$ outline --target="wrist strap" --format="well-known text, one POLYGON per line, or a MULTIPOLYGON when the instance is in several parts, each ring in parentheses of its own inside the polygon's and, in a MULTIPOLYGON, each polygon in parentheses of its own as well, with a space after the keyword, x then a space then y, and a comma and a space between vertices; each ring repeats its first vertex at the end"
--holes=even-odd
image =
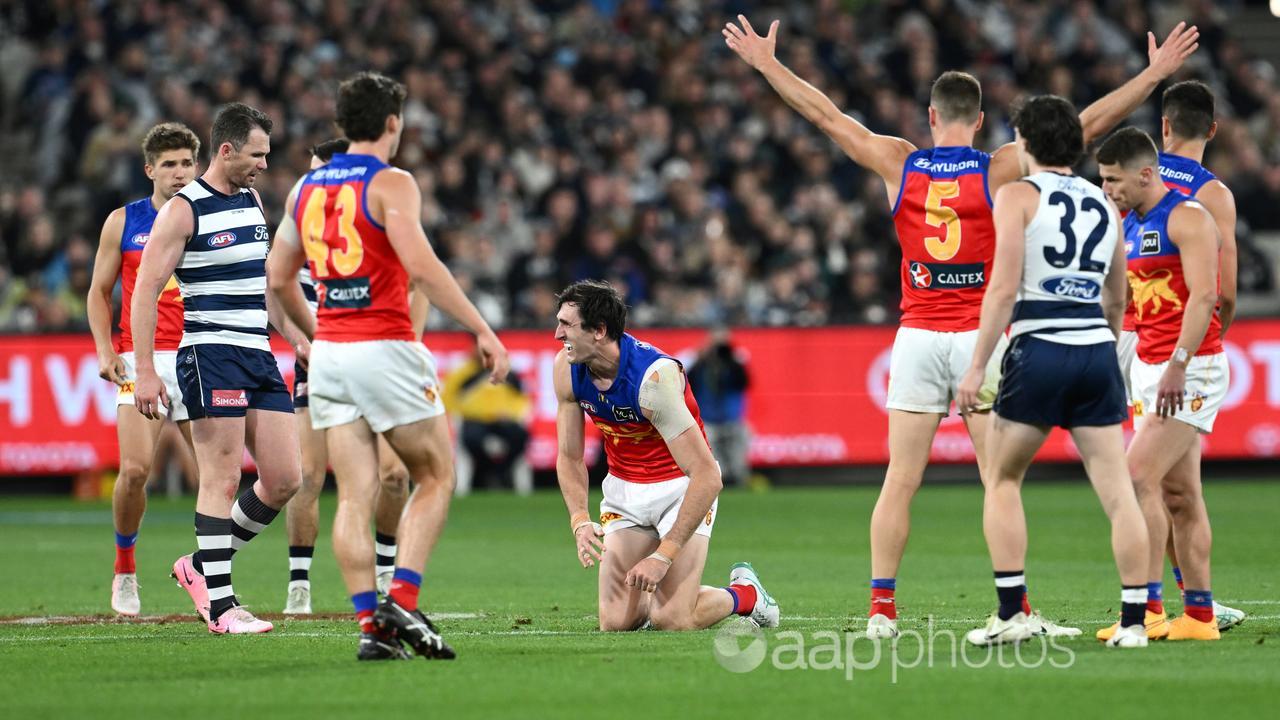
POLYGON ((660 550, 652 553, 648 558, 651 559, 656 559, 664 563, 669 566, 673 564, 673 559, 665 555, 660 551, 660 550))
POLYGON ((588 525, 593 523, 590 517, 589 513, 580 511, 571 516, 570 524, 573 533, 576 534, 577 530, 583 526, 588 525))
POLYGON ((669 564, 671 564, 680 551, 682 546, 674 541, 670 540, 664 539, 660 544, 654 554, 659 556, 669 564))

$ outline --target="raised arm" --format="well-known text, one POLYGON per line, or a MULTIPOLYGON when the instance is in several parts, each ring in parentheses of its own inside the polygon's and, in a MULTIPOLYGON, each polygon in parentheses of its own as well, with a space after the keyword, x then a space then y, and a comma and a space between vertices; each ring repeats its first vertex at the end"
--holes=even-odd
POLYGON ((1234 198, 1230 190, 1220 181, 1215 180, 1202 187, 1195 198, 1202 203, 1212 216, 1218 231, 1220 241, 1219 256, 1219 284, 1218 307, 1222 333, 1224 337, 1235 316, 1237 292, 1238 260, 1237 243, 1235 233, 1237 214, 1234 198))
POLYGON ((1000 336, 1009 325, 1017 292, 1022 280, 1025 251, 1025 230, 1029 216, 1037 205, 1039 191, 1030 183, 1010 183, 996 193, 993 212, 996 234, 996 246, 991 275, 982 301, 979 332, 971 364, 957 391, 956 406, 962 413, 966 413, 976 406, 978 393, 985 375, 985 370, 1000 336))
POLYGON ((99 376, 119 385, 126 381, 124 364, 112 345, 112 309, 111 300, 122 262, 121 237, 125 221, 125 208, 118 208, 108 216, 101 230, 99 246, 95 258, 91 280, 91 285, 86 298, 86 304, 89 326, 94 342, 99 365, 99 376))
POLYGON ((167 393, 155 370, 154 363, 154 342, 158 311, 157 306, 158 297, 181 259, 186 244, 194 230, 194 218, 190 204, 182 196, 175 196, 161 208, 153 224, 149 239, 142 254, 131 303, 131 326, 136 366, 135 404, 141 413, 152 419, 163 417, 159 407, 161 403, 168 405, 167 393))
POLYGON ((1148 32, 1148 67, 1120 87, 1091 104, 1081 112, 1080 117, 1086 146, 1106 134, 1135 111, 1163 81, 1175 73, 1183 63, 1198 47, 1199 29, 1195 26, 1187 27, 1186 22, 1180 22, 1170 33, 1162 45, 1157 45, 1154 33, 1148 32))
POLYGON ((570 526, 575 539, 578 560, 584 568, 593 566, 604 550, 602 539, 604 533, 598 523, 592 521, 588 506, 588 472, 585 461, 585 437, 583 412, 573 393, 569 363, 562 349, 555 358, 553 370, 553 384, 557 402, 557 449, 556 470, 558 483, 570 518, 570 526))
POLYGON ((434 252, 421 226, 421 200, 419 187, 411 175, 397 168, 377 173, 368 189, 370 206, 376 211, 381 209, 389 241, 417 289, 433 304, 455 319, 475 335, 485 367, 491 371, 491 383, 503 382, 509 370, 509 359, 505 348, 476 308, 463 292, 448 269, 434 252))
MULTIPOLYGON (((1086 146, 1106 134, 1135 111, 1161 83, 1179 69, 1183 63, 1198 47, 1198 29, 1194 26, 1188 28, 1184 21, 1173 29, 1162 45, 1157 46, 1153 32, 1148 34, 1149 66, 1120 87, 1086 107, 1079 115, 1086 146)), ((993 152, 989 173, 989 185, 993 195, 1001 187, 1020 178, 1022 174, 1017 157, 1016 145, 1010 141, 993 152)))
POLYGON ((780 21, 772 21, 767 36, 761 37, 756 33, 744 15, 737 15, 742 27, 730 22, 722 31, 726 44, 746 62, 760 72, 784 101, 835 141, 853 161, 877 174, 885 181, 889 198, 897 198, 905 158, 917 148, 903 138, 875 134, 856 120, 846 115, 821 91, 796 75, 775 57, 776 34, 780 21))

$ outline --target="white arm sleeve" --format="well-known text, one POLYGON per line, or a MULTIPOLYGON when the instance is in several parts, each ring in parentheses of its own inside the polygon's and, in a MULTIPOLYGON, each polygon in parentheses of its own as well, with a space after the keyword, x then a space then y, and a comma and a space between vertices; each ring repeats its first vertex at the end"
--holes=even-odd
POLYGON ((696 423, 685 401, 684 394, 686 378, 675 360, 663 359, 656 362, 648 368, 639 392, 640 408, 650 411, 652 415, 650 421, 665 441, 669 442, 696 423))

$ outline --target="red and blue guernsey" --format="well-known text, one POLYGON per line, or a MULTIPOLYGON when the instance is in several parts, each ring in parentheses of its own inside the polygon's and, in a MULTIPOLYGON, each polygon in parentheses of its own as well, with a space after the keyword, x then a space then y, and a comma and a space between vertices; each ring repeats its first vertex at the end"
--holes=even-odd
MULTIPOLYGON (((617 377, 607 391, 596 389, 586 364, 571 365, 572 390, 580 406, 590 417, 602 434, 610 473, 625 481, 637 483, 655 483, 684 476, 658 431, 642 414, 639 399, 640 387, 655 362, 664 359, 675 360, 652 346, 624 333, 619 342, 620 357, 617 377)), ((686 403, 705 439, 705 433, 698 406, 687 381, 684 393, 686 403)))
MULTIPOLYGON (((1168 217, 1178 205, 1192 200, 1186 193, 1171 189, 1147 214, 1141 215, 1134 209, 1124 219, 1128 280, 1132 290, 1135 323, 1138 336, 1137 355, 1144 363, 1157 364, 1167 361, 1173 352, 1181 330, 1183 315, 1188 296, 1178 248, 1168 237, 1168 217)), ((1220 321, 1215 312, 1202 342, 1194 355, 1210 355, 1222 352, 1220 321)))
MULTIPOLYGON (((1215 175, 1198 162, 1189 158, 1160 151, 1158 169, 1165 186, 1170 189, 1179 191, 1190 197, 1194 198, 1203 186, 1216 179, 1215 175)), ((1126 308, 1123 330, 1134 331, 1136 326, 1135 308, 1132 302, 1126 308)))
POLYGON ((372 218, 368 210, 367 189, 377 173, 390 167, 372 155, 336 153, 328 164, 309 173, 303 179, 296 202, 295 219, 308 261, 318 303, 315 339, 338 342, 378 340, 415 340, 408 312, 408 275, 388 239, 385 227, 372 218))
MULTIPOLYGON (((158 213, 152 204, 151 196, 130 203, 125 206, 125 222, 120 242, 121 252, 122 310, 119 328, 121 332, 116 341, 116 353, 132 352, 133 348, 131 331, 131 301, 143 250, 150 236, 154 221, 158 213)), ((175 278, 171 277, 163 289, 158 301, 154 346, 155 351, 176 351, 183 334, 183 300, 175 278)))
POLYGON ((902 285, 901 326, 957 333, 978 329, 981 303, 994 254, 995 238, 991 198, 988 185, 989 154, 969 147, 949 146, 914 151, 905 162, 899 196, 893 208, 894 221, 902 251, 901 280, 902 285))

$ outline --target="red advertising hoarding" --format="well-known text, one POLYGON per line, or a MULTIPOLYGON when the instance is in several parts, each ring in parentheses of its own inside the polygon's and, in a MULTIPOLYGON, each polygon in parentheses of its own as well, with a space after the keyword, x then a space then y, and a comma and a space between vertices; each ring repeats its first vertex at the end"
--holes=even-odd
MULTIPOLYGON (((742 329, 734 332, 734 343, 747 359, 752 382, 748 397, 748 420, 752 431, 751 460, 756 467, 887 463, 887 418, 883 408, 893 328, 837 327, 811 329, 742 329)), ((115 386, 99 379, 92 340, 87 336, 0 336, 0 475, 63 473, 116 465, 115 386)), ((1231 387, 1213 434, 1205 439, 1204 454, 1208 459, 1280 457, 1280 320, 1241 321, 1232 326, 1226 346, 1231 368, 1231 387)), ((559 346, 549 330, 503 332, 502 337, 512 354, 513 366, 533 400, 533 436, 528 457, 535 468, 553 468, 555 450, 552 363, 559 346)), ((636 335, 690 363, 707 338, 706 330, 639 330, 636 335)), ((945 419, 932 449, 937 462, 970 462, 974 455, 959 417, 945 419)), ((429 335, 428 340, 443 377, 465 359, 471 348, 469 337, 458 332, 429 335)), ((1038 457, 1048 461, 1074 460, 1077 456, 1068 436, 1056 430, 1038 457)), ((291 380, 293 353, 281 344, 276 354, 287 380, 291 380)))

